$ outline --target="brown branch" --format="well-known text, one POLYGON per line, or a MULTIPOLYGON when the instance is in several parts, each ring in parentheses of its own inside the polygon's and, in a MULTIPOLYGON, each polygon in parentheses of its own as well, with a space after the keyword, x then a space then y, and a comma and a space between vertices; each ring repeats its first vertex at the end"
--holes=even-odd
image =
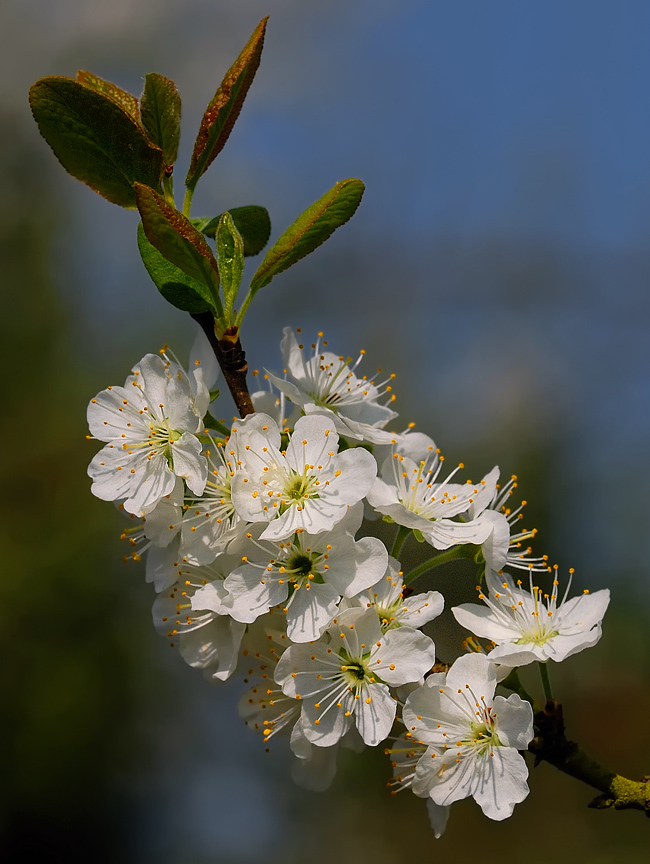
POLYGON ((566 739, 562 705, 554 700, 549 700, 544 709, 535 713, 535 728, 536 736, 529 746, 530 752, 535 753, 536 765, 543 760, 548 762, 560 770, 602 792, 589 806, 599 809, 610 808, 643 810, 650 818, 650 777, 644 777, 637 781, 633 781, 605 769, 583 752, 576 743, 566 739))
POLYGON ((248 367, 243 349, 239 337, 239 329, 233 326, 227 329, 220 340, 216 337, 214 326, 214 319, 210 312, 193 313, 191 316, 202 328, 215 354, 238 411, 240 418, 254 413, 254 409, 246 381, 248 367))

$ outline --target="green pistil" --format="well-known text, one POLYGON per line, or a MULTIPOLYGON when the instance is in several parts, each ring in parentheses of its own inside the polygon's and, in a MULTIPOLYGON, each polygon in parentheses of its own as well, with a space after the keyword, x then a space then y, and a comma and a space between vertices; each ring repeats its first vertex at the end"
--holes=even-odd
POLYGON ((364 680, 366 676, 366 672, 362 664, 358 663, 354 663, 346 665, 345 670, 348 674, 352 676, 355 680, 360 681, 364 680))
POLYGON ((394 618, 402 603, 401 601, 388 608, 375 607, 381 624, 382 631, 387 632, 388 630, 401 627, 401 623, 394 618))
POLYGON ((319 498, 318 494, 312 491, 315 487, 315 477, 295 474, 291 479, 289 483, 285 488, 284 492, 284 496, 292 501, 300 501, 305 498, 319 498))
POLYGON ((297 553, 288 560, 285 565, 287 569, 293 571, 294 575, 298 577, 304 577, 310 575, 313 563, 311 557, 302 553, 297 553))
POLYGON ((559 631, 552 630, 548 632, 537 635, 538 634, 527 634, 516 640, 515 644, 535 644, 542 647, 547 642, 559 634, 559 631))
POLYGON ((495 746, 500 746, 501 743, 493 728, 489 728, 485 723, 474 723, 472 726, 472 737, 464 742, 477 748, 482 753, 490 749, 495 746))

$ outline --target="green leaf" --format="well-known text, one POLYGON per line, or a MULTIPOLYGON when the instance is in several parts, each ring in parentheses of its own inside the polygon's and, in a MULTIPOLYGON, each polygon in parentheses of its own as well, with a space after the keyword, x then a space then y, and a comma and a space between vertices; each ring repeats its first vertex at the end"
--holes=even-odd
POLYGON ((212 310, 212 299, 209 291, 203 283, 190 278, 181 270, 171 263, 147 240, 142 223, 137 228, 137 243, 143 263, 152 280, 164 298, 175 307, 191 313, 197 313, 212 310))
POLYGON ((165 166, 172 166, 176 161, 180 136, 181 98, 175 84, 169 79, 157 73, 150 73, 145 76, 145 86, 140 102, 140 110, 142 126, 152 142, 162 150, 165 166))
POLYGON ((78 81, 99 93, 110 98, 128 113, 136 123, 139 122, 139 110, 138 99, 133 95, 114 84, 103 79, 86 70, 78 70, 76 76, 78 81))
POLYGON ((136 208, 134 183, 139 182, 154 188, 159 186, 163 169, 162 151, 150 143, 135 120, 111 98, 73 79, 53 76, 38 80, 30 90, 30 106, 41 133, 65 169, 111 202, 127 208, 136 208))
POLYGON ((348 179, 338 183, 308 209, 287 229, 266 254, 251 282, 250 289, 251 296, 271 281, 274 276, 285 270, 320 246, 335 230, 349 220, 356 210, 361 200, 365 188, 363 182, 357 179, 348 179))
POLYGON ((223 312, 219 295, 219 274, 217 262, 209 246, 199 231, 178 211, 169 204, 154 190, 141 184, 135 185, 138 210, 141 216, 144 232, 148 240, 165 258, 193 280, 203 284, 208 290, 212 307, 220 316, 223 312))
POLYGON ((235 62, 227 72, 215 95, 209 104, 203 117, 195 143, 190 165, 185 183, 189 190, 193 191, 199 179, 223 148, 237 119, 260 62, 268 15, 258 25, 248 42, 235 62))
MULTIPOLYGON (((266 208, 255 205, 248 205, 228 210, 237 229, 241 235, 244 243, 244 256, 253 256, 258 254, 264 247, 268 241, 271 231, 270 217, 266 208)), ((197 219, 192 221, 199 230, 208 237, 215 237, 222 214, 212 219, 197 219)))
POLYGON ((224 296, 226 317, 229 318, 240 286, 244 268, 244 244, 241 236, 235 225, 230 213, 226 212, 221 216, 216 235, 216 242, 219 270, 224 296))

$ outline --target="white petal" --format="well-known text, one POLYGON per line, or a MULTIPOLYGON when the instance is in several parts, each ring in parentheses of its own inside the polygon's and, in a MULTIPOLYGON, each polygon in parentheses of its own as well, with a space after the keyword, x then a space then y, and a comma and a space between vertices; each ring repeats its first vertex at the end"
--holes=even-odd
POLYGON ((191 607, 194 611, 209 610, 220 615, 227 615, 230 610, 224 604, 228 597, 228 592, 222 580, 215 580, 207 584, 196 590, 192 598, 191 607))
POLYGON ((337 541, 336 547, 332 542, 332 550, 329 555, 328 564, 329 568, 325 576, 328 582, 335 586, 339 593, 351 598, 364 589, 376 583, 382 576, 386 569, 388 558, 388 553, 383 543, 376 538, 363 538, 356 542, 350 537, 337 541))
POLYGON ((346 734, 352 723, 352 715, 345 716, 349 699, 342 702, 342 708, 334 704, 329 710, 325 711, 323 709, 325 700, 315 703, 313 698, 303 702, 304 729, 305 735, 312 743, 322 747, 330 747, 335 744, 346 734), (315 704, 323 705, 316 709, 315 704))
POLYGON ((417 765, 412 787, 414 792, 421 797, 429 796, 438 806, 447 806, 472 795, 477 783, 475 760, 475 753, 470 753, 457 762, 456 747, 452 750, 440 752, 431 749, 426 752, 417 765))
POLYGON ((570 632, 574 630, 588 631, 595 625, 601 622, 607 609, 610 599, 610 593, 607 588, 593 593, 584 593, 569 600, 560 607, 558 626, 562 633, 570 632))
POLYGON ((487 566, 492 570, 498 572, 506 565, 510 539, 510 526, 505 516, 501 513, 496 512, 492 510, 486 510, 483 514, 482 518, 492 523, 493 527, 492 531, 482 545, 482 550, 487 566))
POLYGON ((381 665, 376 668, 377 675, 392 686, 396 686, 416 681, 430 671, 435 662, 435 647, 433 641, 427 636, 419 631, 405 627, 394 630, 390 630, 383 636, 383 646, 372 653, 372 659, 376 662, 381 658, 381 665))
POLYGON ((602 633, 602 627, 598 624, 589 631, 571 635, 560 634, 550 639, 542 648, 544 659, 548 658, 556 662, 560 662, 569 657, 589 647, 593 647, 600 640, 602 633))
POLYGON ((198 327, 195 339, 190 352, 189 363, 189 370, 190 374, 195 368, 200 367, 203 372, 203 379, 206 386, 209 390, 213 389, 219 376, 219 365, 213 350, 202 328, 198 327))
POLYGON ((439 839, 445 831, 449 816, 450 810, 450 806, 443 806, 436 804, 430 797, 427 801, 427 809, 431 826, 434 832, 435 839, 439 839))
POLYGON ((484 512, 486 507, 490 504, 494 496, 500 472, 498 466, 495 466, 483 479, 477 486, 478 492, 474 495, 472 504, 468 511, 469 518, 472 519, 484 512))
POLYGON ((304 585, 294 591, 287 608, 287 635, 290 640, 297 643, 302 643, 318 639, 322 630, 328 625, 336 613, 338 600, 340 595, 336 589, 326 584, 311 583, 309 589, 304 585))
POLYGON ((180 557, 178 553, 178 541, 165 548, 160 548, 153 546, 147 551, 146 566, 146 573, 145 577, 147 582, 153 582, 156 591, 160 592, 172 586, 178 579, 178 568, 182 566, 180 557))
POLYGON ((460 656, 448 671, 446 682, 451 689, 471 689, 477 699, 485 698, 489 705, 496 687, 496 675, 494 663, 490 662, 486 656, 478 653, 474 653, 460 656))
POLYGON ((225 680, 233 673, 236 668, 240 644, 246 629, 245 625, 237 622, 225 616, 219 616, 204 627, 182 635, 180 642, 180 651, 185 661, 191 666, 209 670, 212 677, 218 680, 225 680))
POLYGON ((481 516, 472 521, 464 523, 454 522, 449 519, 437 519, 429 524, 429 528, 422 531, 427 541, 435 548, 441 550, 446 549, 454 545, 469 543, 477 545, 481 545, 487 538, 492 530, 492 523, 481 516))
POLYGON ((389 688, 382 684, 373 684, 363 691, 356 703, 355 720, 357 728, 365 744, 369 746, 376 746, 389 735, 395 717, 397 704, 390 694, 389 688))
POLYGON ((292 764, 291 771, 292 777, 295 783, 302 788, 312 791, 324 791, 328 789, 336 775, 336 759, 338 752, 338 746, 334 745, 327 747, 310 744, 310 753, 307 758, 295 759, 292 764))
POLYGON ((201 495, 205 488, 207 477, 207 460, 202 454, 202 444, 193 434, 186 432, 176 441, 170 445, 173 456, 173 470, 176 475, 186 480, 188 486, 195 495, 201 495))
POLYGON ((138 515, 144 514, 151 509, 165 496, 172 493, 175 485, 175 476, 169 468, 165 457, 161 454, 156 454, 144 460, 144 470, 139 470, 131 476, 132 480, 130 491, 130 497, 123 502, 126 511, 138 515))
POLYGON ((511 694, 507 699, 501 696, 496 696, 493 703, 494 712, 496 716, 497 732, 501 744, 520 750, 526 749, 533 737, 533 712, 530 703, 522 699, 516 694, 511 694))
POLYGON ((499 821, 509 817, 513 811, 515 804, 524 800, 530 791, 527 785, 528 770, 523 757, 512 747, 494 747, 492 756, 486 753, 482 756, 480 765, 476 765, 478 781, 473 795, 485 815, 494 820, 499 821))
POLYGON ((497 642, 504 640, 516 640, 521 638, 521 630, 512 623, 496 619, 495 613, 488 607, 468 603, 452 608, 452 613, 459 624, 477 636, 497 642))
POLYGON ((224 584, 229 596, 227 603, 228 610, 234 619, 246 623, 252 623, 260 616, 267 613, 271 607, 286 600, 288 593, 288 584, 279 584, 277 574, 268 574, 271 578, 265 579, 265 570, 251 565, 245 564, 234 571, 227 577, 224 584))
POLYGON ((303 416, 297 422, 286 452, 287 464, 301 475, 306 464, 326 464, 330 452, 336 454, 338 447, 338 436, 329 419, 320 415, 303 416))
POLYGON ((401 625, 416 628, 420 628, 429 621, 434 619, 440 615, 444 608, 444 597, 440 592, 434 591, 411 595, 403 602, 403 607, 406 611, 400 612, 398 619, 401 625))

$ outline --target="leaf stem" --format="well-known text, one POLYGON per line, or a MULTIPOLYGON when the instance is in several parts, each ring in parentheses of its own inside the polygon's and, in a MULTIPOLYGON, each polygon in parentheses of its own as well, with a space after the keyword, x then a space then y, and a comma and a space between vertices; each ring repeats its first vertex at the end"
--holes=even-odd
POLYGON ((548 670, 547 662, 539 662, 538 664, 542 681, 545 697, 547 701, 553 700, 553 697, 548 670))
POLYGON ((164 175, 162 182, 163 195, 167 203, 171 206, 175 208, 175 203, 173 191, 173 175, 164 175))
POLYGON ((191 205, 194 192, 192 188, 187 187, 186 192, 184 197, 183 208, 182 212, 185 217, 189 219, 191 209, 191 205))
POLYGON ((247 295, 237 316, 235 322, 234 321, 235 326, 240 327, 249 305, 252 299, 253 295, 249 289, 247 295))
POLYGON ((393 557, 397 557, 405 541, 411 532, 411 529, 400 525, 394 539, 390 554, 393 557))
POLYGON ((473 557, 474 553, 470 543, 450 548, 449 550, 431 558, 414 568, 404 579, 404 584, 408 585, 421 575, 447 562, 464 558, 473 557), (468 546, 470 547, 468 552, 468 546))

